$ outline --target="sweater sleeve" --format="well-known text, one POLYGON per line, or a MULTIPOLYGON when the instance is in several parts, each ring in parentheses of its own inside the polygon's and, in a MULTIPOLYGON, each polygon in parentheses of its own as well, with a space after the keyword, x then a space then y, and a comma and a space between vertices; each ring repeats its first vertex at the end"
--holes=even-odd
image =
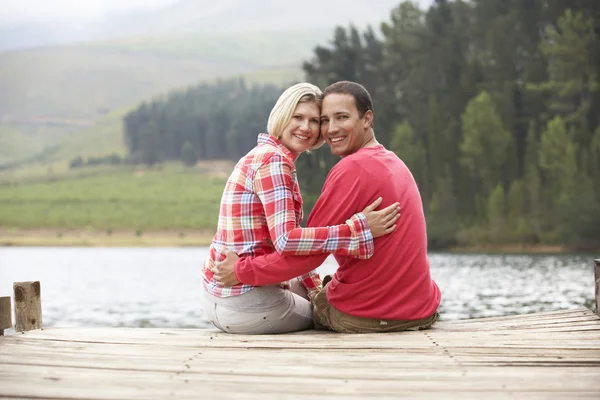
MULTIPOLYGON (((362 210, 368 203, 368 199, 361 196, 360 183, 360 168, 351 163, 345 163, 341 160, 331 171, 324 185, 323 190, 308 219, 307 226, 325 226, 343 223, 345 215, 352 215, 357 210, 362 210)), ((307 256, 287 256, 276 253, 266 255, 240 258, 235 264, 235 273, 238 280, 243 283, 258 286, 273 284, 290 279, 297 276, 305 274, 321 265, 329 254, 323 254, 307 256)))
POLYGON ((316 225, 306 228, 301 228, 296 226, 297 221, 294 206, 293 188, 295 183, 292 173, 293 165, 280 155, 274 154, 269 160, 259 168, 254 178, 254 188, 263 205, 266 219, 271 239, 277 252, 284 255, 307 255, 327 253, 358 258, 367 259, 373 255, 373 238, 364 214, 358 213, 347 214, 351 218, 347 220, 340 220, 337 224, 316 225))

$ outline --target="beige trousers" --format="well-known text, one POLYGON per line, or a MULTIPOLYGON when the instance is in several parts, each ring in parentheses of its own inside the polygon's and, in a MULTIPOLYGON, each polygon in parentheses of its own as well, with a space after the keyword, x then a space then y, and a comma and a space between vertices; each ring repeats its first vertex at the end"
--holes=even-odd
POLYGON ((430 328, 439 318, 439 313, 437 312, 427 318, 416 320, 384 320, 358 317, 347 314, 337 309, 330 304, 327 298, 326 293, 327 290, 325 286, 315 297, 314 302, 313 320, 317 329, 327 329, 342 333, 363 333, 396 332, 410 330, 421 330, 430 328))
POLYGON ((217 328, 227 333, 242 334, 274 334, 299 331, 313 328, 312 307, 308 299, 306 290, 296 278, 290 282, 290 289, 284 289, 277 285, 257 287, 242 295, 223 298, 216 297, 203 290, 203 302, 204 316, 217 328))

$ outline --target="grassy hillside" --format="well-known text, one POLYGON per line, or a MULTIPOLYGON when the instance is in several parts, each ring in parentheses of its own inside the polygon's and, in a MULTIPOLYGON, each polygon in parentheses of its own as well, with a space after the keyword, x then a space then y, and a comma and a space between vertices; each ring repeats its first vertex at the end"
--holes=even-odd
MULTIPOLYGON (((90 127, 41 126, 0 124, 0 182, 45 178, 59 178, 67 174, 76 174, 81 171, 69 171, 69 165, 70 161, 80 156, 86 159, 90 157, 99 157, 114 153, 124 156, 128 153, 123 140, 123 128, 122 121, 123 117, 132 107, 124 107, 96 119, 90 127)), ((290 82, 299 72, 299 68, 275 68, 260 69, 242 76, 250 82, 264 83, 281 82, 290 82)))
POLYGON ((34 175, 52 175, 67 170, 69 160, 79 156, 98 156, 114 152, 124 154, 121 120, 125 112, 139 102, 190 85, 232 76, 244 76, 250 81, 264 83, 287 83, 301 78, 301 61, 309 56, 313 47, 324 38, 327 32, 310 32, 256 33, 239 35, 134 37, 79 45, 33 49, 0 54, 0 173, 0 180, 13 179, 34 175), (12 169, 6 171, 6 165, 14 165, 12 169))
POLYGON ((269 80, 276 82, 299 76, 301 61, 309 56, 314 46, 326 39, 326 32, 313 32, 261 33, 215 36, 184 36, 140 37, 69 46, 33 49, 4 53, 0 53, 0 119, 11 121, 29 121, 50 118, 56 121, 91 120, 117 109, 126 106, 171 89, 217 78, 264 71, 271 74, 269 80))
MULTIPOLYGON (((59 127, 53 128, 59 132, 54 138, 45 130, 38 134, 34 140, 28 140, 26 132, 27 126, 19 126, 6 136, 2 146, 11 156, 12 163, 0 169, 0 182, 10 181, 15 182, 34 178, 38 179, 43 177, 52 178, 60 177, 69 173, 69 162, 76 157, 80 156, 84 158, 102 156, 114 153, 125 156, 126 150, 123 141, 122 117, 126 111, 120 110, 98 119, 93 126, 84 128, 71 128, 59 127)), ((7 125, 0 125, 0 136, 7 125)))
POLYGON ((210 170, 203 166, 193 169, 185 169, 178 165, 169 165, 156 169, 125 168, 101 170, 88 170, 88 176, 71 176, 55 180, 42 180, 9 184, 0 184, 0 225, 5 229, 49 228, 59 230, 82 229, 110 232, 121 229, 133 229, 138 231, 170 229, 214 230, 217 220, 219 203, 227 173, 231 168, 231 163, 225 163, 217 170, 214 162, 210 170))
POLYGON ((10 124, 4 124, 0 123, 0 168, 9 164, 12 164, 36 154, 41 153, 44 149, 58 145, 71 133, 77 130, 78 128, 42 125, 10 124))

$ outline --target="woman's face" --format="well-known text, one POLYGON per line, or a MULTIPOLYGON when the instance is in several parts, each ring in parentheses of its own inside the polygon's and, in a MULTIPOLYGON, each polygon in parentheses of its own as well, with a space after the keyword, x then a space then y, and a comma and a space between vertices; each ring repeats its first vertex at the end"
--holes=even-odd
POLYGON ((316 103, 312 102, 310 103, 299 103, 296 108, 289 123, 284 129, 280 138, 280 142, 292 152, 296 156, 305 151, 315 144, 319 136, 320 130, 320 109, 316 103))

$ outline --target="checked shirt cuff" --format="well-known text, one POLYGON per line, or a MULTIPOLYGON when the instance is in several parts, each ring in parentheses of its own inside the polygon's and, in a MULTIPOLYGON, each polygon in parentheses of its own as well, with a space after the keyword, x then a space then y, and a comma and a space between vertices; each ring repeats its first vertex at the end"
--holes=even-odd
POLYGON ((359 255, 355 258, 362 259, 368 259, 372 257, 374 253, 374 248, 373 237, 368 225, 366 217, 362 212, 352 215, 352 218, 346 221, 350 228, 351 229, 353 238, 359 242, 359 255))

